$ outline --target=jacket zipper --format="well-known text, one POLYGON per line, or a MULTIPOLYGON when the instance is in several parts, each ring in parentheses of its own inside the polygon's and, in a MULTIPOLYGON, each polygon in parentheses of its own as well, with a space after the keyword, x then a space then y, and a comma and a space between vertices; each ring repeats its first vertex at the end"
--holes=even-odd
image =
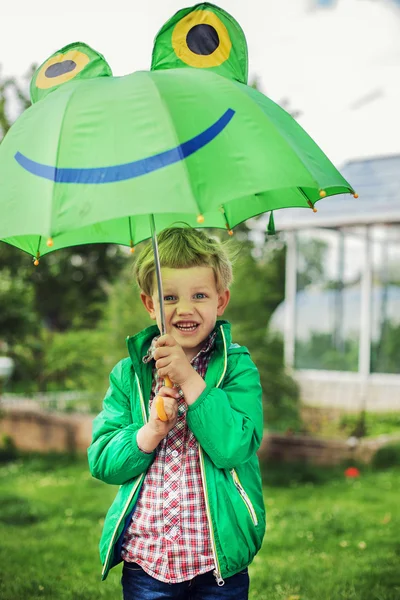
POLYGON ((203 452, 201 447, 199 445, 199 453, 201 473, 202 481, 205 500, 207 517, 209 527, 212 550, 214 560, 215 564, 215 568, 213 574, 216 580, 218 586, 223 586, 225 582, 222 578, 220 568, 220 564, 218 558, 216 547, 214 531, 212 523, 211 516, 209 501, 208 497, 207 484, 205 475, 204 460, 203 452))
MULTIPOLYGON (((115 539, 119 526, 127 511, 129 505, 137 489, 141 483, 144 477, 145 473, 142 473, 138 478, 132 489, 130 493, 127 501, 122 511, 119 519, 114 529, 109 545, 106 557, 102 571, 102 578, 108 567, 111 551, 113 547, 115 539)), ((144 402, 142 391, 139 379, 135 372, 135 377, 137 382, 140 398, 142 412, 144 423, 147 423, 147 415, 145 407, 144 402)))
MULTIPOLYGON (((206 480, 203 450, 199 445, 199 452, 200 464, 204 495, 211 542, 213 556, 215 563, 215 569, 213 574, 219 587, 223 586, 225 582, 221 575, 221 570, 216 547, 214 530, 211 517, 211 513, 208 495, 207 481, 206 480)), ((222 374, 216 386, 219 387, 225 375, 227 367, 227 354, 226 341, 222 325, 220 328, 224 345, 224 366, 222 374)))
POLYGON ((234 468, 232 468, 230 472, 232 476, 234 484, 238 491, 248 510, 254 525, 256 526, 258 525, 258 521, 255 510, 249 497, 245 491, 234 468))

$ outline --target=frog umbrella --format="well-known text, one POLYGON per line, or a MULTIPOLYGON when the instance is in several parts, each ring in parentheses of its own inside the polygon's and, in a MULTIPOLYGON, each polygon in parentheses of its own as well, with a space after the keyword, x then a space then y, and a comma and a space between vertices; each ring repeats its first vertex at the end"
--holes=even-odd
POLYGON ((247 85, 247 44, 242 29, 230 15, 212 4, 204 3, 178 11, 160 30, 155 40, 150 71, 141 71, 115 78, 104 57, 83 43, 73 43, 56 52, 37 69, 31 81, 31 105, 13 125, 0 146, 0 239, 32 255, 36 266, 40 257, 57 249, 81 244, 108 242, 133 246, 152 236, 160 298, 162 294, 156 232, 179 221, 198 227, 232 228, 251 217, 270 211, 269 231, 274 231, 272 211, 282 208, 303 207, 316 211, 315 204, 320 198, 354 191, 316 144, 291 116, 260 92, 247 85))

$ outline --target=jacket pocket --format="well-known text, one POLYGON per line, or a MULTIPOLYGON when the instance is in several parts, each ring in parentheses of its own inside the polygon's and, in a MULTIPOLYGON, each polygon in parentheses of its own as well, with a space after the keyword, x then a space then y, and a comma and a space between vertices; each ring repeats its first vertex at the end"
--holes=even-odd
POLYGON ((256 526, 258 525, 258 521, 256 513, 252 503, 249 497, 244 489, 234 468, 230 470, 230 471, 234 484, 240 495, 249 513, 254 525, 256 526))

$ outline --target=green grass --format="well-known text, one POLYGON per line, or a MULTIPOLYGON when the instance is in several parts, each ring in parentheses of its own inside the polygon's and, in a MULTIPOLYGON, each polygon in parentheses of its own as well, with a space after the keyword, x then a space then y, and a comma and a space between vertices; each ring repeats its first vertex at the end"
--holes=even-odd
MULTIPOLYGON (((362 472, 359 480, 346 482, 341 469, 327 470, 289 466, 291 467, 265 467, 265 499, 268 512, 268 527, 263 547, 250 568, 252 600, 394 600, 400 599, 399 542, 400 518, 398 507, 398 491, 400 487, 400 469, 362 472)), ((100 569, 97 546, 104 515, 117 489, 91 479, 83 459, 75 461, 66 457, 24 457, 0 467, 0 599, 5 600, 36 599, 67 600, 91 600, 120 598, 120 565, 111 572, 106 582, 100 582, 100 569)))

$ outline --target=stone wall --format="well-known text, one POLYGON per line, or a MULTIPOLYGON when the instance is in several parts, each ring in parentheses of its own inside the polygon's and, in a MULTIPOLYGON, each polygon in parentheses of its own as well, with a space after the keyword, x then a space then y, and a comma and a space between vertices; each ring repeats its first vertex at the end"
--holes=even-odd
MULTIPOLYGON (((58 414, 30 409, 26 407, 17 408, 13 407, 2 411, 0 422, 0 436, 4 434, 10 436, 18 449, 25 451, 44 452, 85 452, 90 443, 93 417, 89 415, 75 414, 58 414)), ((400 436, 381 436, 373 440, 361 441, 352 449, 345 440, 320 439, 309 436, 270 434, 265 435, 259 452, 260 460, 271 460, 285 462, 304 462, 321 465, 332 465, 339 464, 348 459, 354 459, 361 462, 369 462, 376 451, 384 445, 392 441, 400 441, 400 436)))
POLYGON ((340 464, 346 461, 353 460, 358 462, 369 463, 376 451, 383 446, 394 441, 400 443, 400 436, 382 436, 372 439, 359 441, 353 448, 346 440, 334 439, 322 439, 309 436, 270 434, 264 436, 259 453, 260 460, 270 460, 280 462, 299 462, 320 465, 333 465, 340 464))
POLYGON ((13 408, 6 410, 2 409, 0 420, 0 434, 8 435, 12 438, 17 448, 24 451, 45 452, 85 452, 91 441, 92 416, 79 414, 58 414, 25 408, 13 408))

